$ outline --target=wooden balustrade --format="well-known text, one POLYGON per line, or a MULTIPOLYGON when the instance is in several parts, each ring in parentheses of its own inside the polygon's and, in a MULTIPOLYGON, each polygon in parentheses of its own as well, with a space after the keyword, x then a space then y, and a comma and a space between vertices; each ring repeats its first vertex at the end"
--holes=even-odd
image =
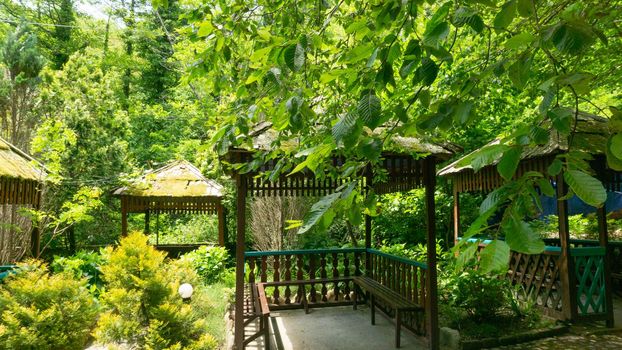
MULTIPOLYGON (((271 309, 277 310, 282 309, 303 308, 304 292, 310 307, 345 305, 352 303, 351 296, 354 287, 350 278, 364 273, 408 299, 424 307, 426 302, 425 283, 427 265, 371 249, 356 248, 346 249, 298 250, 289 251, 245 252, 247 282, 267 282, 266 291, 271 309), (371 264, 370 271, 364 271, 364 263, 365 253, 369 256, 371 264)), ((403 325, 420 334, 425 334, 424 317, 419 313, 405 315, 403 325)), ((390 315, 394 312, 380 302, 378 307, 390 315)))
POLYGON ((365 252, 364 248, 303 250, 258 252, 246 252, 245 256, 247 264, 247 282, 278 282, 282 285, 266 285, 266 293, 269 297, 270 308, 275 310, 302 307, 303 293, 307 293, 307 299, 310 307, 351 303, 352 282, 349 277, 363 274, 361 261, 364 257, 365 252))

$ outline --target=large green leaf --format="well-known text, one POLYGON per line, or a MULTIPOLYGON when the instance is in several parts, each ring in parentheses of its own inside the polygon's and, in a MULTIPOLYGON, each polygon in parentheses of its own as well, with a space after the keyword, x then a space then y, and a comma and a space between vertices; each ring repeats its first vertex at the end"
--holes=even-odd
POLYGON ((504 152, 502 157, 497 165, 497 169, 500 175, 506 180, 510 180, 514 175, 518 166, 519 162, 521 158, 522 151, 522 147, 514 147, 504 152))
POLYGON ((381 101, 375 94, 374 90, 368 90, 363 93, 358 103, 357 107, 357 111, 359 116, 365 125, 373 129, 377 127, 381 121, 381 101))
POLYGON ((524 221, 519 219, 514 215, 510 215, 508 219, 502 224, 503 233, 505 234, 505 240, 512 250, 522 253, 529 254, 538 254, 543 252, 545 248, 545 244, 536 232, 524 221))
POLYGON ((429 57, 422 58, 422 65, 418 68, 416 72, 414 81, 417 82, 421 81, 424 86, 430 86, 435 80, 438 74, 439 69, 435 62, 429 57))
POLYGON ((441 42, 448 36, 449 32, 449 24, 446 22, 441 22, 428 32, 424 33, 423 42, 426 46, 435 47, 439 47, 441 42))
POLYGON ((303 46, 299 42, 288 46, 283 53, 285 62, 288 67, 293 71, 299 71, 304 64, 305 60, 305 54, 303 46))
POLYGON ((510 0, 503 4, 500 11, 496 15, 493 23, 496 30, 508 28, 507 27, 511 24, 514 19, 516 15, 516 0, 510 0))
POLYGON ((322 218, 333 205, 339 198, 342 192, 336 192, 323 197, 317 202, 312 206, 310 210, 305 217, 304 222, 298 233, 303 234, 310 230, 314 226, 319 223, 322 218))
POLYGON ((507 40, 504 44, 505 47, 509 49, 519 49, 529 47, 533 42, 536 38, 534 35, 528 32, 524 32, 513 36, 507 40))
POLYGON ((525 86, 530 76, 530 72, 532 61, 532 57, 528 55, 521 55, 513 64, 508 67, 508 76, 514 86, 518 89, 522 90, 525 86))
POLYGON ((459 26, 467 25, 471 27, 475 32, 480 33, 484 28, 484 24, 482 19, 475 10, 471 8, 462 6, 457 9, 454 13, 453 20, 454 25, 459 26))
POLYGON ((348 113, 343 117, 333 126, 332 131, 332 135, 335 140, 337 144, 343 143, 343 145, 347 148, 354 146, 359 136, 362 129, 362 125, 356 115, 351 113, 348 113))
POLYGON ((600 207, 605 201, 607 197, 605 189, 600 181, 585 172, 578 170, 569 170, 564 173, 564 179, 577 196, 586 203, 595 207, 600 207))
POLYGON ((614 135, 610 138, 608 143, 608 147, 612 155, 621 160, 622 160, 622 133, 619 133, 614 135))
MULTIPOLYGON (((613 154, 612 139, 611 137, 608 141, 606 149, 606 153, 607 163, 610 168, 617 171, 622 171, 622 159, 613 154)), ((618 152, 619 148, 615 150, 618 152)), ((620 135, 619 133, 618 136, 620 135)))
POLYGON ((509 147, 509 146, 502 144, 493 144, 485 146, 474 152, 469 155, 461 160, 457 165, 461 167, 462 166, 471 165, 476 172, 483 167, 491 164, 499 158, 509 147))
POLYGON ((582 20, 576 19, 570 21, 563 21, 550 28, 546 34, 545 39, 550 40, 559 51, 566 54, 577 55, 588 49, 595 42, 595 35, 590 25, 582 20))
POLYGON ((535 0, 517 0, 517 8, 519 15, 526 18, 529 17, 533 16, 535 13, 534 1, 537 1, 535 0))
POLYGON ((507 271, 510 255, 510 248, 506 242, 499 240, 494 240, 485 247, 480 253, 480 267, 484 273, 507 271))

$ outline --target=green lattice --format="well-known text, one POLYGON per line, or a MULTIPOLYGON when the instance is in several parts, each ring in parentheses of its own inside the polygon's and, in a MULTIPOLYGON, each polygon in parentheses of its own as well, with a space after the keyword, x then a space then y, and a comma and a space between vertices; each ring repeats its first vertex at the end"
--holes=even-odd
POLYGON ((577 302, 580 315, 595 314, 601 314, 606 312, 605 283, 605 275, 604 266, 605 248, 601 247, 586 247, 584 248, 576 248, 571 250, 571 255, 573 256, 575 264, 575 272, 578 284, 577 295, 577 302))

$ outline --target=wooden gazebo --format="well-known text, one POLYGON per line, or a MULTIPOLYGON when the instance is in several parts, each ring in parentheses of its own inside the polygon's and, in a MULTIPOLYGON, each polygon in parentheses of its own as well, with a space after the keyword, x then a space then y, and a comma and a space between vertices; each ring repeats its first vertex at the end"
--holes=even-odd
MULTIPOLYGON (((268 161, 261 161, 258 169, 240 171, 245 167, 231 166, 237 187, 236 288, 235 321, 235 343, 237 349, 243 349, 250 339, 246 339, 244 334, 245 290, 245 273, 251 282, 263 282, 274 287, 274 293, 270 297, 271 309, 285 309, 321 306, 337 305, 346 302, 352 303, 349 292, 353 289, 347 281, 353 275, 361 274, 363 254, 365 271, 388 284, 404 297, 422 304, 425 310, 425 321, 411 320, 412 329, 426 334, 432 349, 438 348, 439 335, 438 324, 437 282, 435 241, 436 237, 434 201, 436 164, 454 154, 450 148, 408 137, 393 137, 392 142, 399 151, 383 152, 377 169, 387 176, 375 177, 378 172, 369 167, 352 176, 358 176, 363 187, 379 194, 422 188, 426 190, 426 214, 428 249, 427 264, 411 262, 376 251, 371 246, 371 217, 365 217, 365 248, 259 252, 245 252, 246 212, 246 197, 265 196, 307 196, 318 197, 331 194, 343 184, 343 180, 336 180, 330 176, 318 177, 308 169, 289 175, 287 171, 278 176, 266 177, 261 175, 282 166, 284 159, 278 156, 268 161), (334 296, 327 292, 326 277, 334 279, 334 296), (298 291, 296 296, 292 296, 289 284, 293 280, 297 280, 298 291), (309 301, 306 297, 304 286, 308 282, 312 287, 309 301), (314 284, 321 285, 321 291, 316 295, 314 284), (283 294, 279 290, 279 286, 285 287, 283 294), (245 261, 250 271, 245 272, 245 261), (316 282, 323 277, 324 283, 316 282), (337 281, 346 285, 340 287, 337 281)), ((261 123, 251 133, 253 149, 230 148, 224 159, 227 163, 245 165, 258 163, 259 150, 277 152, 273 147, 276 131, 272 129, 270 123, 261 123)), ((345 163, 344 157, 331 157, 332 166, 339 168, 345 163)), ((281 144, 285 147, 292 147, 298 143, 294 140, 281 144)))
POLYGON ((123 236, 127 235, 127 218, 129 213, 145 213, 145 234, 150 233, 150 215, 162 213, 216 214, 218 218, 218 227, 219 245, 224 246, 226 241, 224 209, 222 204, 223 186, 213 180, 204 178, 200 170, 185 160, 179 160, 157 169, 149 172, 130 185, 116 189, 113 194, 121 199, 122 222, 121 229, 123 236))
MULTIPOLYGON (((586 247, 576 242, 571 242, 568 221, 568 204, 566 199, 557 201, 559 241, 551 240, 543 253, 538 255, 530 255, 512 252, 509 266, 508 277, 512 283, 522 285, 528 293, 533 293, 537 304, 548 314, 556 318, 575 321, 580 320, 605 320, 608 326, 613 326, 613 313, 610 270, 606 213, 605 206, 596 209, 597 214, 599 237, 599 247, 586 247)), ((622 174, 608 168, 604 154, 609 132, 604 118, 586 113, 579 113, 570 149, 586 152, 594 156, 590 165, 607 190, 612 191, 620 191, 622 187, 622 174)), ((471 155, 466 155, 439 171, 438 175, 450 177, 452 181, 454 201, 453 208, 453 220, 454 240, 458 240, 460 236, 460 194, 467 192, 490 192, 502 186, 505 182, 496 169, 499 159, 476 172, 470 165, 464 165, 464 160, 471 155)), ((556 186, 556 198, 564 198, 569 191, 562 172, 555 176, 548 175, 548 168, 558 155, 568 152, 569 139, 550 128, 548 141, 545 145, 525 147, 514 178, 518 178, 530 171, 540 172, 556 186)), ((499 144, 500 140, 495 140, 487 145, 499 144)))
POLYGON ((18 211, 19 207, 25 207, 39 209, 41 204, 42 183, 45 173, 42 166, 31 157, 0 137, 0 222, 7 225, 0 226, 0 263, 7 263, 19 259, 27 249, 23 247, 29 244, 33 257, 39 257, 40 241, 40 233, 38 227, 32 225, 29 219, 21 216, 18 211), (22 232, 14 232, 18 226, 22 232))

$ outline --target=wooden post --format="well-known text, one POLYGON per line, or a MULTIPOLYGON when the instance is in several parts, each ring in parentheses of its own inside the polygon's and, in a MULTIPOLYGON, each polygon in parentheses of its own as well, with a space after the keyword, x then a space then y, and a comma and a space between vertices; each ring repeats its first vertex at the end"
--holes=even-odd
POLYGON ((457 187, 454 179, 453 186, 453 221, 454 241, 454 245, 457 245, 460 233, 460 207, 459 198, 460 194, 457 190, 457 187))
POLYGON ((225 237, 225 222, 224 209, 221 200, 219 199, 216 205, 217 209, 218 225, 218 234, 219 244, 221 247, 225 247, 226 240, 225 237))
MULTIPOLYGON (((365 246, 366 250, 365 257, 365 266, 366 274, 370 272, 371 266, 370 254, 366 251, 371 248, 371 235, 372 227, 371 216, 365 214, 365 246)), ((365 186, 366 190, 366 195, 368 195, 372 188, 372 184, 373 178, 371 167, 367 165, 366 170, 365 178, 366 182, 365 186)))
POLYGON ((560 277, 562 285, 562 300, 563 308, 562 312, 565 318, 572 321, 576 321, 578 316, 577 295, 576 277, 574 273, 574 261, 570 253, 570 241, 568 217, 568 207, 567 200, 561 200, 567 193, 567 188, 562 172, 556 177, 557 185, 557 199, 558 221, 559 234, 561 251, 560 260, 560 277))
POLYGON ((122 215, 121 232, 123 237, 127 236, 127 228, 128 230, 127 223, 127 206, 126 199, 122 197, 121 200, 121 209, 122 215))
POLYGON ((430 350, 437 350, 439 347, 438 307, 436 252, 435 215, 435 195, 436 175, 435 158, 429 155, 424 161, 424 176, 426 215, 427 249, 427 263, 428 267, 427 272, 426 286, 427 294, 426 306, 427 330, 430 350))
POLYGON ((597 209, 597 216, 600 246, 605 248, 605 254, 603 258, 604 268, 605 298, 605 304, 607 316, 606 323, 607 327, 613 328, 614 326, 613 304, 612 295, 611 266, 611 255, 608 242, 608 232, 605 203, 604 205, 597 209))
POLYGON ((246 195, 247 189, 244 175, 237 174, 237 198, 236 202, 237 216, 237 226, 236 249, 235 255, 236 257, 236 284, 235 307, 235 320, 234 343, 237 350, 242 350, 244 347, 244 304, 244 261, 245 239, 245 228, 246 224, 245 220, 246 212, 246 195))
MULTIPOLYGON (((33 258, 39 258, 40 254, 40 236, 39 223, 35 223, 37 224, 32 227, 31 238, 31 250, 33 258)), ((33 207, 34 205, 35 210, 40 211, 41 190, 40 192, 37 188, 35 193, 33 207)))
POLYGON ((150 211, 148 208, 145 212, 145 224, 144 233, 145 235, 149 235, 150 233, 150 211))

